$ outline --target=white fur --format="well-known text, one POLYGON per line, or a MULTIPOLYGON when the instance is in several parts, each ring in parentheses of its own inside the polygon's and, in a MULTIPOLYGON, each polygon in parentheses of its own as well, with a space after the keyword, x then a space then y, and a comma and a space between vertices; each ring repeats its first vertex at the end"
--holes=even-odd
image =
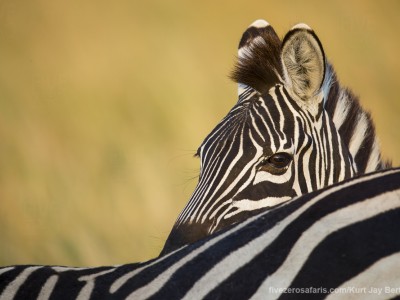
POLYGON ((242 58, 251 58, 252 56, 253 49, 254 45, 261 45, 266 43, 264 39, 260 36, 258 36, 251 40, 249 44, 238 49, 238 54, 239 60, 242 58))
MULTIPOLYGON (((233 202, 232 206, 239 209, 239 211, 235 211, 234 215, 235 214, 241 211, 250 211, 262 208, 271 207, 282 203, 287 201, 291 199, 293 197, 287 196, 283 196, 285 197, 269 197, 259 200, 244 199, 235 201, 233 202)), ((233 215, 227 215, 223 218, 227 219, 231 217, 233 215)))
POLYGON ((349 150, 353 158, 354 158, 360 149, 360 147, 365 138, 367 127, 368 129, 368 121, 366 115, 363 113, 358 115, 358 118, 356 126, 349 144, 349 150))
POLYGON ((295 24, 297 25, 293 26, 291 30, 300 29, 312 30, 307 24, 303 23, 298 23, 300 24, 295 24))
POLYGON ((368 160, 365 172, 367 173, 376 170, 376 168, 380 161, 380 153, 379 144, 377 140, 378 139, 375 139, 370 156, 368 160))
POLYGON ((266 181, 266 182, 270 182, 278 184, 280 184, 284 183, 288 181, 288 178, 291 178, 292 174, 291 170, 293 169, 289 167, 285 174, 279 175, 275 175, 265 171, 258 171, 256 175, 253 183, 256 184, 266 181))
POLYGON ((255 21, 248 27, 251 28, 249 27, 263 28, 268 27, 270 24, 266 21, 262 19, 259 19, 255 21))
POLYGON ((333 119, 333 121, 337 130, 339 130, 342 125, 344 122, 348 114, 350 106, 349 99, 348 101, 347 95, 343 89, 342 89, 339 94, 337 103, 336 108, 334 112, 333 119))
POLYGON ((328 98, 331 86, 333 83, 333 73, 330 65, 329 64, 325 64, 325 75, 323 84, 321 88, 323 95, 325 103, 326 102, 328 98))
POLYGON ((43 285, 39 294, 37 300, 46 300, 50 299, 50 297, 58 280, 59 276, 57 275, 52 275, 47 279, 45 284, 43 285))
POLYGON ((382 258, 376 262, 366 270, 362 272, 357 276, 352 278, 335 289, 336 293, 330 293, 326 299, 332 300, 345 298, 348 299, 368 299, 373 300, 384 299, 388 299, 400 294, 398 272, 400 268, 400 253, 394 253, 392 255, 382 258), (356 293, 353 291, 358 291, 361 293, 356 293), (376 276, 371 276, 372 274, 376 274, 376 276))
POLYGON ((240 96, 248 87, 249 86, 239 83, 238 86, 238 96, 240 96))

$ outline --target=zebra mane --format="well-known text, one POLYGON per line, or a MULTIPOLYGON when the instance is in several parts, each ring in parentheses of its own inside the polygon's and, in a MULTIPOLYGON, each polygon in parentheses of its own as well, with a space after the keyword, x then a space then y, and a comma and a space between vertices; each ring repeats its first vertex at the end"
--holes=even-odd
POLYGON ((347 147, 355 163, 357 173, 366 173, 390 167, 391 163, 382 159, 378 140, 376 134, 374 123, 369 112, 362 107, 357 96, 349 89, 341 85, 331 64, 326 61, 326 71, 324 83, 321 88, 324 94, 324 105, 325 109, 330 116, 343 141, 347 147))
POLYGON ((239 56, 230 77, 235 82, 249 86, 261 93, 267 92, 274 85, 282 81, 283 72, 280 58, 281 48, 281 41, 272 27, 266 23, 260 24, 264 27, 257 27, 257 21, 244 32, 239 44, 239 56))

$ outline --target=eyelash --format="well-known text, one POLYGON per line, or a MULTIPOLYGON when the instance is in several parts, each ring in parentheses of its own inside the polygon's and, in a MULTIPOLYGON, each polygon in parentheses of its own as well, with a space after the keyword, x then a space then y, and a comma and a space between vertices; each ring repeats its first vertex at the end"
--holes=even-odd
POLYGON ((282 174, 284 173, 291 162, 292 161, 292 157, 290 154, 283 152, 279 153, 276 153, 269 157, 264 159, 261 163, 259 167, 259 170, 266 171, 277 175, 282 174))

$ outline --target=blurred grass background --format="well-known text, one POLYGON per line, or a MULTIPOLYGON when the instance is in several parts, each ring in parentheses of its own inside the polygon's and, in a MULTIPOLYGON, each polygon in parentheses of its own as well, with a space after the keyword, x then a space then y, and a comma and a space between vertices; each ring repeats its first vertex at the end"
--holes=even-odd
POLYGON ((236 101, 236 86, 227 77, 235 58, 237 44, 243 31, 255 19, 264 18, 272 24, 281 37, 296 22, 304 22, 312 26, 321 39, 328 57, 333 63, 341 81, 359 95, 364 106, 372 112, 385 155, 399 166, 400 134, 400 103, 397 89, 399 85, 400 1, 183 1, 73 0, 69 1, 49 0, 2 0, 0 4, 0 264, 20 264, 109 265, 148 259, 158 254, 179 212, 188 200, 196 182, 199 162, 192 157, 200 142, 236 101))

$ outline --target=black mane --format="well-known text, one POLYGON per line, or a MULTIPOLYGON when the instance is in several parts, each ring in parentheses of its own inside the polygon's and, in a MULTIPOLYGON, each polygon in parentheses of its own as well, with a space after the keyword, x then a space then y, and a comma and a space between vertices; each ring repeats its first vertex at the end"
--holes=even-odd
POLYGON ((243 55, 239 56, 232 72, 230 76, 235 82, 249 86, 261 93, 267 92, 271 87, 280 82, 283 75, 282 67, 280 58, 281 48, 281 41, 274 30, 271 26, 261 28, 253 27, 248 28, 243 35, 239 45, 239 51, 243 51, 243 55))

